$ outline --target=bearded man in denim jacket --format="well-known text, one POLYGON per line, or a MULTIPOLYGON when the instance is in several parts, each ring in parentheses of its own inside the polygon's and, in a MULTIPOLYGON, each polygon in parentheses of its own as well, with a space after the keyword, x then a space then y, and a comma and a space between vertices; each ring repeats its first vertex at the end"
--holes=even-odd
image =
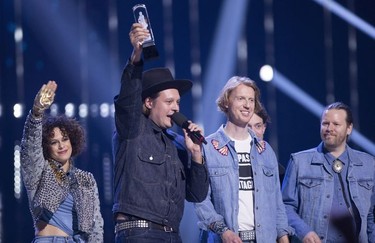
POLYGON ((184 200, 199 202, 205 199, 208 189, 208 179, 207 172, 202 155, 202 149, 199 141, 193 141, 189 136, 188 132, 199 132, 203 131, 196 124, 190 123, 184 131, 184 137, 169 130, 173 124, 171 117, 174 113, 179 111, 180 95, 189 90, 192 85, 191 80, 175 80, 168 68, 155 68, 143 72, 142 49, 140 42, 150 36, 148 30, 143 28, 138 22, 132 26, 129 36, 134 49, 131 57, 122 75, 121 86, 119 95, 115 97, 115 114, 116 132, 114 136, 114 154, 115 158, 114 179, 114 202, 113 209, 115 221, 116 242, 147 242, 160 243, 169 242, 180 243, 179 227, 184 209, 184 200))
POLYGON ((218 107, 227 115, 227 123, 206 138, 208 144, 204 146, 204 152, 206 157, 210 180, 210 185, 207 197, 202 203, 196 203, 195 208, 199 220, 198 224, 201 229, 201 242, 289 242, 288 236, 294 232, 288 225, 286 213, 282 200, 278 172, 278 163, 274 152, 269 144, 263 146, 248 127, 252 115, 261 108, 260 100, 260 92, 254 81, 246 77, 233 76, 225 85, 217 101, 218 107))
POLYGON ((365 242, 375 242, 374 219, 374 200, 375 160, 373 156, 350 148, 347 144, 348 137, 352 132, 353 120, 350 108, 341 102, 336 102, 326 107, 322 114, 320 132, 322 142, 315 148, 292 154, 286 172, 282 190, 283 198, 286 208, 290 225, 296 229, 296 242, 338 242, 342 243, 365 242))

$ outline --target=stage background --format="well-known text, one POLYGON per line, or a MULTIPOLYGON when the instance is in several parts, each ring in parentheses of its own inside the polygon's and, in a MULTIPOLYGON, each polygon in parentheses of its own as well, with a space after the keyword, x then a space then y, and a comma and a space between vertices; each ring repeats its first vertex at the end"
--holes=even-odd
MULTIPOLYGON (((181 111, 204 127, 206 134, 213 133, 224 120, 224 116, 216 109, 215 100, 223 84, 233 75, 247 76, 256 81, 262 92, 262 101, 270 114, 272 121, 267 130, 266 138, 275 150, 280 162, 286 167, 290 153, 317 146, 320 142, 319 129, 319 109, 312 111, 316 104, 312 100, 323 106, 334 101, 343 101, 353 108, 356 130, 361 136, 349 144, 355 148, 374 154, 375 126, 374 92, 375 88, 375 45, 374 40, 375 2, 371 0, 323 1, 337 3, 336 8, 324 7, 319 1, 307 0, 218 0, 214 1, 180 0, 176 1, 92 0, 2 0, 0 4, 0 142, 0 242, 30 242, 33 237, 33 228, 24 188, 20 185, 19 170, 19 147, 25 117, 32 105, 34 97, 41 85, 49 80, 56 80, 59 85, 55 101, 57 112, 64 113, 66 108, 85 125, 87 132, 87 151, 75 160, 78 167, 92 172, 98 182, 102 213, 105 220, 105 242, 113 242, 112 201, 112 171, 111 138, 114 127, 112 99, 119 89, 120 75, 132 50, 128 37, 131 24, 134 20, 131 7, 141 2, 147 6, 160 58, 146 63, 145 68, 164 66, 171 68, 176 78, 188 78, 194 81, 194 90, 182 97, 181 111), (259 76, 259 71, 265 63, 274 67, 283 79, 279 82, 263 82, 259 76), (335 14, 339 10, 344 10, 342 16, 335 14), (358 20, 354 24, 347 19, 358 20)), ((196 219, 191 203, 187 203, 180 233, 185 243, 196 242, 198 238, 196 219)))

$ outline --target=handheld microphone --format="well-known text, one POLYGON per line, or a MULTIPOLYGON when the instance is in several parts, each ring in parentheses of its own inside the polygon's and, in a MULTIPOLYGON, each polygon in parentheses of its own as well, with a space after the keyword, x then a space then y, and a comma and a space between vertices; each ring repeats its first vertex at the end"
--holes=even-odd
POLYGON ((192 136, 200 142, 206 144, 207 144, 207 142, 204 137, 203 137, 199 131, 189 131, 188 127, 189 125, 188 119, 181 113, 177 112, 175 112, 171 117, 174 122, 179 126, 187 130, 189 134, 190 135, 192 136))

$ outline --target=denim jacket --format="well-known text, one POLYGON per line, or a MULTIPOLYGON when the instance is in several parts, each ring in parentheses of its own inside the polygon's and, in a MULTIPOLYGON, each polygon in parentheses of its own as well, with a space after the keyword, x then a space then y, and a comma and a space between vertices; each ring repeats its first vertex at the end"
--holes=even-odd
MULTIPOLYGON (((209 192, 206 199, 201 203, 195 203, 195 209, 199 220, 198 224, 201 229, 208 230, 209 238, 214 240, 214 242, 220 242, 220 236, 211 232, 208 226, 214 222, 223 221, 230 230, 238 233, 239 189, 239 164, 233 141, 224 132, 223 125, 216 132, 207 137, 208 144, 204 147, 204 152, 207 159, 207 164, 210 180, 209 192), (216 150, 213 144, 217 144, 216 150)), ((256 238, 257 242, 275 242, 280 236, 293 234, 293 229, 288 226, 287 218, 280 190, 278 170, 278 163, 274 151, 268 143, 266 149, 259 153, 255 144, 257 140, 252 131, 248 130, 253 139, 250 154, 253 173, 254 187, 254 210, 256 238)))
POLYGON ((142 77, 143 66, 127 64, 122 76, 120 93, 115 98, 115 115, 116 131, 113 139, 113 150, 115 163, 114 174, 114 199, 113 212, 130 214, 148 220, 171 227, 178 230, 184 208, 184 200, 195 202, 200 202, 206 197, 208 189, 208 181, 207 170, 204 164, 199 164, 191 160, 191 157, 185 148, 184 138, 169 130, 163 130, 142 113, 142 101, 141 97, 142 85, 141 81, 142 77))
MULTIPOLYGON (((333 176, 330 171, 323 152, 323 144, 321 143, 318 147, 292 154, 288 166, 285 176, 282 191, 283 198, 286 208, 290 225, 295 229, 297 237, 301 240, 310 231, 315 231, 324 243, 327 238, 329 219, 334 191, 334 181, 333 176)), ((359 212, 361 221, 361 226, 359 234, 359 242, 375 242, 374 219, 374 199, 375 161, 374 156, 352 149, 347 145, 347 149, 349 160, 349 166, 346 180, 347 180, 349 188, 349 194, 359 212)))

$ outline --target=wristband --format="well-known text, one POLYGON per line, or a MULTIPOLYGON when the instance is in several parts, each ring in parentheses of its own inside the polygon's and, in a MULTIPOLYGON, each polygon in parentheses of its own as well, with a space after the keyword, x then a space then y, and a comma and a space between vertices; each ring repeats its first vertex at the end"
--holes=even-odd
POLYGON ((222 221, 217 221, 219 222, 215 222, 211 224, 209 228, 215 233, 221 235, 226 231, 229 230, 229 226, 228 228, 225 223, 222 221))

